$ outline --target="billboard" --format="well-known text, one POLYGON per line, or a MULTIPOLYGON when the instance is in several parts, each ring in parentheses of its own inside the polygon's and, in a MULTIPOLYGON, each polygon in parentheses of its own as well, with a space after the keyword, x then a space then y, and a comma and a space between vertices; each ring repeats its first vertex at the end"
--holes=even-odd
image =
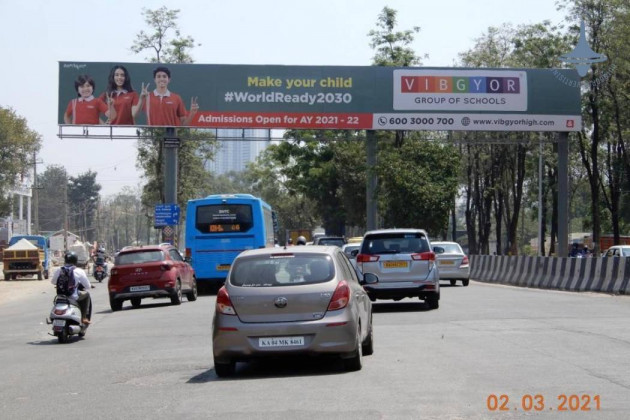
POLYGON ((498 131, 577 131, 581 129, 579 78, 575 70, 543 69, 497 69, 407 68, 364 66, 307 66, 66 62, 59 62, 59 98, 58 121, 60 125, 90 126, 94 125, 217 128, 330 129, 376 129, 498 131))

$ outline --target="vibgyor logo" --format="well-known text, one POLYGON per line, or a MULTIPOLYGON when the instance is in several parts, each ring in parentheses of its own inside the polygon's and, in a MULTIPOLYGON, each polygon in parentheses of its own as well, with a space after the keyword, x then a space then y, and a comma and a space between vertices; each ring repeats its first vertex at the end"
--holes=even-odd
POLYGON ((412 110, 487 111, 527 111, 527 73, 521 70, 451 69, 399 69, 394 71, 393 88, 394 86, 393 105, 394 110, 412 110))

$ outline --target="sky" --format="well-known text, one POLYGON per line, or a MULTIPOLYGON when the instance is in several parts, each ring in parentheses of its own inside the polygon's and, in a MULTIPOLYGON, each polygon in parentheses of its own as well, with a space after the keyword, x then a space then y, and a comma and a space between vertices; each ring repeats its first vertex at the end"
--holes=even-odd
POLYGON ((57 122, 59 61, 113 62, 146 62, 151 52, 136 54, 129 49, 140 30, 151 31, 142 14, 143 8, 154 10, 163 6, 180 10, 178 22, 182 35, 193 37, 198 45, 191 52, 196 64, 262 64, 332 66, 369 66, 374 55, 367 32, 376 28, 379 13, 386 6, 398 11, 397 30, 404 30, 419 26, 420 30, 411 46, 418 55, 428 54, 422 65, 429 67, 452 67, 457 65, 458 54, 472 48, 475 42, 490 26, 532 24, 548 20, 557 25, 564 21, 565 12, 556 10, 555 0, 388 0, 229 0, 164 0, 160 1, 112 0, 32 0, 26 1, 0 0, 0 55, 5 63, 0 68, 0 80, 5 80, 0 92, 0 106, 11 108, 28 122, 28 127, 42 135, 43 144, 39 157, 38 174, 48 165, 63 165, 72 177, 93 170, 105 196, 116 194, 126 186, 134 188, 142 184, 142 174, 136 167, 136 142, 132 140, 86 139, 60 139, 57 122))

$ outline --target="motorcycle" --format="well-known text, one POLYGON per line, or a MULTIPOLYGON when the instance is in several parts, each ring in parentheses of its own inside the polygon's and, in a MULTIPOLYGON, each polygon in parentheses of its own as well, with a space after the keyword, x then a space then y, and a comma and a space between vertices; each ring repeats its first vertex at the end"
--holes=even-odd
POLYGON ((94 277, 98 282, 102 282, 103 280, 107 275, 105 271, 105 269, 103 265, 96 265, 95 263, 94 270, 94 274, 93 272, 94 277))
MULTIPOLYGON (((49 316, 46 320, 47 324, 52 324, 52 335, 57 337, 59 343, 67 343, 72 335, 77 335, 81 337, 85 336, 89 324, 82 324, 82 315, 80 307, 77 301, 64 295, 57 295, 54 299, 54 305, 49 316)), ((89 312, 87 318, 92 318, 89 312)))

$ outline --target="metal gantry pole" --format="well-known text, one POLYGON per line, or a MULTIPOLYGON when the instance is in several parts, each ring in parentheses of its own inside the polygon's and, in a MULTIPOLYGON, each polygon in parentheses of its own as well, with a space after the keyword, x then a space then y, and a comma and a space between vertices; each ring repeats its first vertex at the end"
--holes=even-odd
POLYGON ((538 173, 538 222, 539 226, 538 233, 538 256, 543 256, 544 240, 543 232, 544 232, 542 220, 543 220, 543 199, 544 201, 543 192, 543 137, 542 139, 543 134, 541 132, 539 139, 539 159, 538 166, 539 164, 538 173))
POLYGON ((367 157, 366 161, 367 165, 366 202, 366 224, 367 230, 373 230, 377 228, 377 204, 376 195, 377 177, 376 173, 377 153, 377 142, 375 132, 374 130, 366 130, 366 151, 367 157))
POLYGON ((569 151, 568 132, 560 132, 558 135, 558 188, 557 192, 558 204, 558 243, 557 256, 562 257, 567 257, 569 250, 569 232, 568 203, 569 199, 568 184, 568 155, 569 151))
MULTIPOLYGON (((164 181, 164 194, 165 204, 177 204, 177 186, 179 139, 176 138, 176 131, 174 127, 167 127, 166 134, 163 145, 164 149, 165 168, 164 181)), ((171 242, 177 247, 177 226, 165 226, 162 231, 162 237, 165 242, 171 242)))

